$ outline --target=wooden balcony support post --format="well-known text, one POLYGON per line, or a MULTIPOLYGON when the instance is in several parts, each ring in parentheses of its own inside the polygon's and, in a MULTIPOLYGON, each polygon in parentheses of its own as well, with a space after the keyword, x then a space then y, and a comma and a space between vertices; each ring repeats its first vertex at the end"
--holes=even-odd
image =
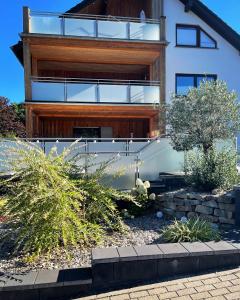
POLYGON ((29 33, 30 31, 30 9, 28 7, 24 6, 23 9, 23 32, 25 33, 29 33))
POLYGON ((30 51, 29 42, 26 40, 24 40, 23 43, 23 52, 24 68, 24 72, 25 90, 25 100, 26 100, 30 101, 32 97, 31 80, 31 55, 30 51))
POLYGON ((32 108, 26 105, 25 109, 26 113, 26 132, 27 138, 32 138, 33 136, 33 117, 32 108))

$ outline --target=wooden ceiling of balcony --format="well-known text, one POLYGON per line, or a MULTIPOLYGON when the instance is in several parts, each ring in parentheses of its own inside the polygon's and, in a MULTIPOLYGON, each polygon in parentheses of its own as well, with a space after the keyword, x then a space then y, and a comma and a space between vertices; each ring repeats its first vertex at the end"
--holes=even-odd
POLYGON ((69 61, 91 63, 99 63, 132 64, 136 64, 147 65, 151 64, 159 57, 161 49, 165 46, 159 43, 128 42, 120 41, 110 41, 88 40, 77 39, 51 38, 46 38, 28 37, 28 43, 29 41, 32 56, 40 60, 69 61))
POLYGON ((29 109, 37 115, 41 116, 52 117, 50 116, 57 117, 87 117, 85 118, 93 117, 97 117, 112 118, 110 117, 119 118, 126 118, 124 117, 133 118, 149 118, 158 115, 159 111, 152 106, 142 106, 132 105, 126 106, 120 105, 122 106, 94 105, 83 105, 79 104, 75 105, 69 104, 38 104, 26 103, 27 109, 29 109))
POLYGON ((39 60, 38 63, 38 70, 55 70, 53 71, 59 70, 72 71, 91 72, 98 72, 96 73, 103 72, 107 72, 128 73, 134 73, 138 74, 141 73, 145 73, 147 69, 147 66, 141 64, 137 65, 113 64, 89 63, 67 62, 51 61, 43 60, 39 60))

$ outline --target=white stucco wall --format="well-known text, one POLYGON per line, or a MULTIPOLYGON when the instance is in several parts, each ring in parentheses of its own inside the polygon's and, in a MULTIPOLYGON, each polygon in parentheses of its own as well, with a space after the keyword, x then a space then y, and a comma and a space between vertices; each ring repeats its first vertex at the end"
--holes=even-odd
POLYGON ((183 4, 178 0, 165 0, 164 14, 166 15, 166 31, 167 41, 170 42, 166 51, 166 87, 167 103, 170 99, 171 93, 175 92, 175 73, 210 74, 217 74, 218 78, 227 82, 229 89, 237 91, 240 101, 240 55, 238 50, 237 50, 197 16, 191 12, 185 13, 183 4), (196 25, 200 26, 217 41, 218 49, 206 49, 184 48, 176 47, 176 23, 185 24, 196 25))

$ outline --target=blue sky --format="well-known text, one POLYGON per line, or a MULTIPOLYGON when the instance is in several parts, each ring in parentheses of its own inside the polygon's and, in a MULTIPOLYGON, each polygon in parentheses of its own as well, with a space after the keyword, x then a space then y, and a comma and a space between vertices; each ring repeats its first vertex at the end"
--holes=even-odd
MULTIPOLYGON (((8 98, 13 102, 21 102, 24 100, 23 77, 23 69, 11 51, 9 47, 18 41, 18 35, 22 30, 22 6, 28 6, 34 10, 49 11, 62 12, 77 4, 81 0, 1 0, 1 8, 2 16, 0 19, 0 96, 4 96, 8 98)), ((240 34, 240 21, 239 17, 240 13, 240 0, 202 0, 205 4, 217 14, 226 22, 231 26, 240 34)))

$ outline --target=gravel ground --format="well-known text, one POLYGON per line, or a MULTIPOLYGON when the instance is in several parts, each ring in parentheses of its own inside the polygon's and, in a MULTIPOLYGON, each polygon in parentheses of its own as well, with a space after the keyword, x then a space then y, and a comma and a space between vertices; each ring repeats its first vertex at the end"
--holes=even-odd
MULTIPOLYGON (((72 248, 70 252, 72 258, 68 258, 64 250, 54 254, 50 257, 41 256, 38 260, 32 263, 26 263, 22 256, 16 256, 14 257, 10 256, 11 251, 11 245, 8 245, 4 251, 0 253, 0 272, 6 272, 10 273, 23 272, 40 269, 58 269, 75 268, 90 265, 91 255, 91 248, 88 249, 72 248)), ((158 219, 155 215, 148 215, 132 219, 124 220, 127 226, 127 230, 124 234, 116 233, 107 235, 105 239, 99 247, 103 247, 132 246, 157 243, 161 242, 160 230, 168 221, 158 219)), ((1 233, 1 226, 0 231, 1 233)))

